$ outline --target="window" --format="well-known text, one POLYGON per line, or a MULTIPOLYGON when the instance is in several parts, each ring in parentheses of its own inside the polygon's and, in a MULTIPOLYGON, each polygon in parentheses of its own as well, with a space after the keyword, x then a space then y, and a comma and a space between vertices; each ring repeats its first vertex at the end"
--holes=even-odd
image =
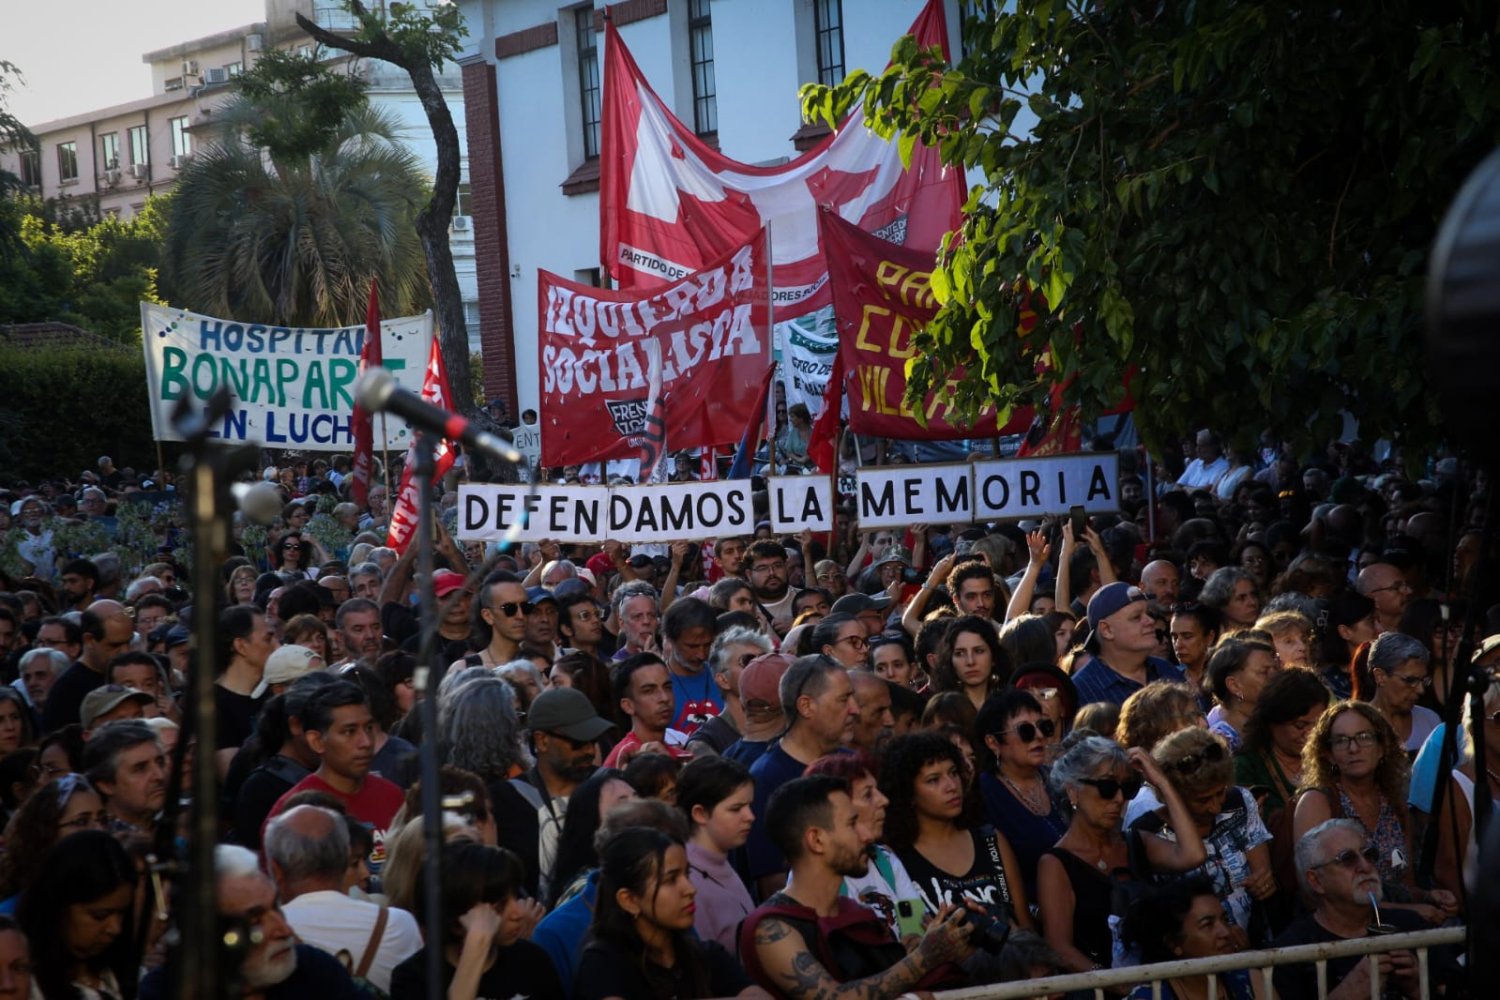
POLYGON ((70 141, 58 144, 57 152, 59 171, 59 180, 65 183, 76 181, 78 176, 78 166, 76 142, 70 141))
POLYGON ((119 138, 117 133, 108 133, 100 136, 101 169, 109 170, 118 169, 120 165, 119 150, 119 138))
POLYGON ((229 64, 225 67, 226 73, 229 78, 235 78, 240 76, 243 71, 243 63, 237 61, 229 64))
POLYGON ((169 119, 172 139, 173 157, 187 157, 192 155, 192 138, 189 130, 189 119, 186 115, 169 119))
POLYGON ((471 334, 479 328, 480 324, 480 309, 478 301, 464 301, 463 306, 466 327, 471 334))
POLYGON ((710 7, 710 0, 689 0, 689 40, 691 57, 695 131, 699 136, 717 133, 716 89, 713 40, 710 7))
POLYGON ((183 90, 184 86, 183 78, 179 76, 174 78, 167 79, 164 84, 164 90, 169 91, 183 90))
POLYGON ((471 187, 469 183, 464 182, 459 184, 456 192, 454 214, 456 216, 471 216, 471 187))
POLYGON ((814 20, 818 78, 819 83, 831 86, 840 83, 845 75, 842 27, 841 0, 814 0, 814 20))
POLYGON ((131 127, 128 131, 128 135, 130 151, 130 160, 131 164, 148 165, 150 160, 149 149, 149 140, 146 125, 131 127))
POLYGON ((592 160, 598 159, 600 144, 601 98, 602 91, 593 5, 575 9, 574 14, 585 159, 592 160))
POLYGON ((23 186, 30 188, 40 188, 42 183, 40 156, 40 149, 24 149, 20 152, 19 175, 23 186))

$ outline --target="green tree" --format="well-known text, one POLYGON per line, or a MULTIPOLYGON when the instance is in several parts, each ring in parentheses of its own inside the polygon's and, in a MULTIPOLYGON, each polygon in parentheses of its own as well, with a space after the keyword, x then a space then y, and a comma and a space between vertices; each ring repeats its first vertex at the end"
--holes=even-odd
POLYGON ((299 26, 322 45, 363 58, 385 61, 407 71, 432 131, 438 162, 428 200, 414 222, 425 257, 444 360, 448 371, 456 410, 473 412, 467 327, 449 240, 449 224, 453 215, 460 175, 461 149, 455 125, 435 72, 457 56, 467 31, 457 3, 436 3, 429 7, 412 3, 379 3, 369 7, 359 0, 344 0, 344 5, 356 18, 360 27, 350 36, 324 29, 300 13, 296 15, 299 26))
MULTIPOLYGON (((180 175, 167 219, 164 264, 176 301, 191 309, 214 314, 248 316, 289 325, 338 326, 363 320, 371 278, 377 278, 386 315, 417 313, 428 306, 429 292, 413 221, 428 189, 415 156, 401 143, 399 124, 360 101, 345 101, 335 122, 297 122, 295 90, 316 83, 321 74, 308 72, 300 82, 282 78, 283 94, 274 100, 245 94, 215 115, 217 128, 211 144, 180 175)), ((316 60, 292 55, 309 69, 316 60)))
POLYGON ((1438 438, 1438 408, 1421 363, 1420 318, 1428 250, 1444 207, 1500 134, 1500 81, 1494 12, 1487 4, 1457 0, 1396 0, 1384 4, 1208 2, 1143 6, 1121 0, 980 2, 964 29, 967 54, 955 66, 904 38, 888 71, 877 77, 855 71, 838 88, 806 87, 803 113, 835 120, 862 98, 876 127, 908 148, 917 139, 940 146, 946 161, 984 173, 932 280, 943 309, 919 342, 908 390, 915 399, 960 365, 965 369, 956 402, 971 411, 985 400, 1039 402, 1053 381, 1068 380, 1068 398, 1094 411, 1122 396, 1122 373, 1134 365, 1137 419, 1149 444, 1202 425, 1248 435, 1265 426, 1290 439, 1325 439, 1337 432, 1340 410, 1357 417, 1364 437, 1388 436, 1421 448, 1438 438), (1029 336, 1017 336, 1018 315, 1031 289, 1041 318, 1029 336), (1023 105, 1036 122, 1017 134, 1023 105))

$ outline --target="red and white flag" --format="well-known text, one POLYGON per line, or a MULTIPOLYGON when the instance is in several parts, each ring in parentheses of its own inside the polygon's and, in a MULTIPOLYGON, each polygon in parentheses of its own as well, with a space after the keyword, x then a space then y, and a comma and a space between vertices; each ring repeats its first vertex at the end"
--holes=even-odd
MULTIPOLYGON (((407 453, 396 503, 391 516, 387 544, 402 554, 415 535, 418 525, 418 499, 412 477, 415 460, 415 440, 407 453)), ((438 338, 433 337, 422 385, 421 399, 443 410, 452 410, 451 392, 438 338)), ((438 441, 435 451, 434 481, 442 478, 454 464, 455 456, 451 443, 445 438, 438 441)))
MULTIPOLYGON (((601 258, 619 289, 649 288, 677 281, 742 244, 764 226, 771 233, 777 320, 794 318, 829 304, 830 297, 817 220, 819 206, 826 206, 861 229, 910 248, 934 253, 944 234, 958 226, 967 187, 962 169, 944 165, 937 150, 917 144, 906 168, 896 145, 864 127, 861 110, 854 111, 835 133, 797 159, 778 167, 757 167, 722 156, 673 115, 649 85, 611 22, 606 21, 606 37, 600 190, 601 258)), ((947 46, 942 0, 929 0, 909 30, 922 47, 947 46)))
MULTIPOLYGON (((373 417, 356 402, 353 415, 354 450, 352 463, 350 493, 352 501, 363 508, 366 504, 373 475, 373 417)), ((359 373, 382 366, 383 362, 380 327, 380 315, 377 283, 372 277, 368 301, 365 335, 361 350, 359 373)))

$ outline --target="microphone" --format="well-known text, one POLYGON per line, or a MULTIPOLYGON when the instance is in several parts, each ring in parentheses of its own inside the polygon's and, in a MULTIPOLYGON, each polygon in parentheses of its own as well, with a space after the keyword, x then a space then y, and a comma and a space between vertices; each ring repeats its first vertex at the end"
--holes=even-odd
POLYGON ((521 453, 508 443, 481 429, 469 420, 428 403, 417 394, 399 387, 393 374, 382 366, 366 370, 356 382, 354 396, 359 406, 370 412, 388 412, 405 420, 415 428, 461 443, 468 450, 487 454, 501 461, 519 465, 525 461, 521 453))

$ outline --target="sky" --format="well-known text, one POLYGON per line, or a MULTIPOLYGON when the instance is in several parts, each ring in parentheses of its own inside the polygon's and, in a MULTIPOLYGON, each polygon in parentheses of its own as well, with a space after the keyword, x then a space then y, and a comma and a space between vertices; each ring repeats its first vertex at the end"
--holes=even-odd
POLYGON ((0 61, 13 62, 23 73, 25 82, 3 95, 8 109, 22 121, 30 125, 147 97, 151 94, 150 69, 140 58, 144 53, 264 19, 265 0, 46 0, 42 3, 29 3, 24 0, 0 0, 0 61))

